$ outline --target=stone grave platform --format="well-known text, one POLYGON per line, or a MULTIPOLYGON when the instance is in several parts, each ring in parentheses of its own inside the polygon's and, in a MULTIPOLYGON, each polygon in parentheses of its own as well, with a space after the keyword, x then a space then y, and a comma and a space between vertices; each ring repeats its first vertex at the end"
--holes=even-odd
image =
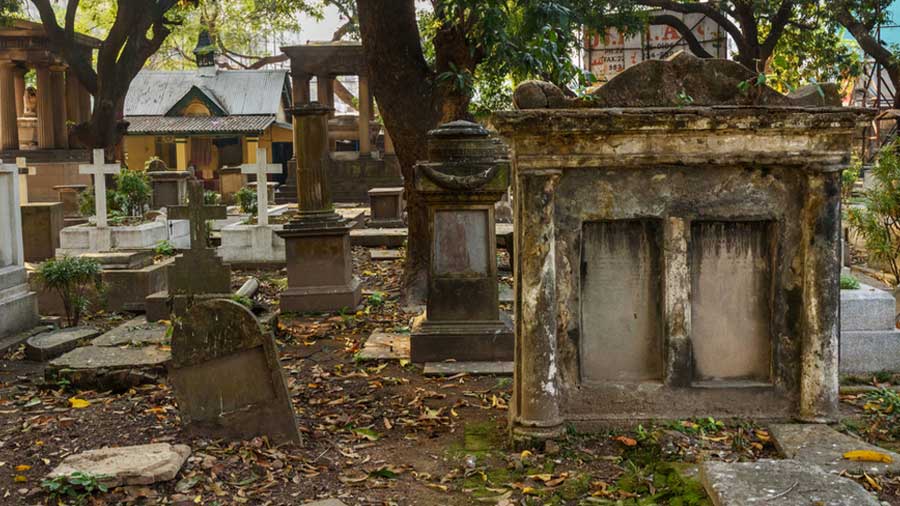
POLYGON ((138 347, 153 344, 164 344, 167 340, 167 325, 156 322, 148 322, 145 316, 138 316, 92 340, 91 344, 95 346, 124 346, 129 345, 138 347))
POLYGON ((867 374, 882 371, 900 371, 900 332, 895 325, 896 302, 894 296, 889 292, 861 283, 859 289, 841 290, 841 344, 840 370, 841 374, 867 374))
POLYGON ((145 311, 145 300, 148 295, 167 288, 167 271, 172 263, 172 258, 158 263, 153 262, 153 252, 149 250, 138 251, 118 251, 98 253, 87 253, 83 255, 96 259, 102 267, 101 275, 104 287, 103 299, 106 311, 115 312, 128 311, 141 312, 145 311))
POLYGON ((473 362, 458 361, 454 362, 428 362, 424 364, 423 374, 426 376, 450 376, 458 374, 483 375, 512 376, 514 369, 514 363, 510 361, 480 362, 473 362))
POLYGON ((754 462, 731 463, 716 461, 709 461, 702 464, 700 470, 700 479, 715 506, 746 506, 755 504, 769 506, 879 506, 880 502, 860 485, 853 481, 827 472, 816 466, 793 460, 762 460, 754 462))
POLYGON ((47 361, 62 355, 76 348, 79 343, 100 335, 100 330, 93 327, 72 327, 52 331, 32 336, 26 341, 25 352, 26 358, 35 361, 47 361))
MULTIPOLYGON (((158 220, 133 226, 111 226, 107 228, 110 234, 110 248, 114 250, 153 250, 159 242, 167 240, 178 248, 189 243, 189 232, 187 223, 182 220, 167 221, 163 218, 158 220)), ((67 255, 78 255, 84 253, 103 251, 95 237, 99 230, 93 224, 88 223, 62 229, 60 233, 60 248, 56 251, 56 256, 67 255)))
POLYGON ((45 379, 52 383, 65 379, 78 388, 121 391, 140 384, 157 382, 165 377, 166 363, 171 359, 171 353, 155 346, 148 346, 137 348, 124 348, 92 345, 75 349, 51 361, 45 371, 45 379))
POLYGON ((404 256, 402 251, 397 249, 370 249, 369 254, 370 260, 375 261, 387 261, 402 260, 404 256))

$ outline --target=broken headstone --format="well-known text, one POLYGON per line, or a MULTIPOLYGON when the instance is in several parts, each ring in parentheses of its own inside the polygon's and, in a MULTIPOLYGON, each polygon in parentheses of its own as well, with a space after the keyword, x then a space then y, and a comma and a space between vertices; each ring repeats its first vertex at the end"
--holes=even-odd
POLYGON ((168 481, 175 477, 191 453, 191 448, 186 445, 173 445, 166 443, 151 444, 92 450, 66 457, 48 476, 50 479, 67 476, 77 472, 100 477, 98 481, 110 488, 125 485, 147 485, 162 481, 168 481))

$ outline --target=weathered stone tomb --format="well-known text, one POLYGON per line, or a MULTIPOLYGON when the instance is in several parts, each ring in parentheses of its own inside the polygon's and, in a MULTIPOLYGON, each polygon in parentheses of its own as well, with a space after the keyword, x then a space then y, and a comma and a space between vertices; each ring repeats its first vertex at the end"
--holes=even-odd
POLYGON ((865 111, 834 107, 804 108, 791 105, 790 99, 762 86, 741 93, 738 83, 753 74, 730 60, 700 60, 682 55, 668 61, 654 61, 633 67, 598 90, 593 101, 569 100, 547 83, 524 83, 516 92, 517 111, 498 113, 493 122, 511 144, 515 194, 516 360, 512 417, 513 432, 521 436, 554 436, 568 422, 586 425, 615 421, 698 416, 828 420, 836 413, 838 388, 840 217, 840 171, 850 160, 851 140, 866 119, 865 111))

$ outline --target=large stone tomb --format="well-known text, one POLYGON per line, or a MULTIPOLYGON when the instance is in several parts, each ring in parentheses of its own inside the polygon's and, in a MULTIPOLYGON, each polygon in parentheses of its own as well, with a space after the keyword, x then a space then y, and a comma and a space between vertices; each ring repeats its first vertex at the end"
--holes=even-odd
POLYGON ((26 280, 26 271, 24 267, 24 251, 22 233, 22 225, 19 202, 19 170, 17 165, 0 163, 0 338, 33 327, 38 324, 37 301, 36 294, 30 290, 26 280))
POLYGON ((838 373, 840 222, 840 171, 849 163, 852 140, 869 116, 867 111, 836 107, 795 107, 789 99, 765 87, 743 95, 736 84, 753 74, 730 60, 700 60, 683 54, 668 61, 654 61, 631 68, 598 90, 593 100, 568 99, 551 85, 526 82, 515 92, 519 110, 495 114, 493 123, 510 142, 515 192, 516 363, 511 421, 514 435, 526 437, 556 436, 567 422, 588 426, 620 421, 694 417, 829 420, 837 413, 838 373), (689 89, 695 105, 681 107, 676 94, 689 89), (646 90, 650 78, 667 83, 660 89, 646 90))
POLYGON ((175 323, 172 341, 172 359, 169 373, 183 421, 191 431, 214 437, 249 438, 266 435, 276 442, 300 442, 300 437, 288 389, 279 363, 273 338, 263 333, 256 319, 248 309, 233 301, 218 298, 193 305, 184 317, 175 323))

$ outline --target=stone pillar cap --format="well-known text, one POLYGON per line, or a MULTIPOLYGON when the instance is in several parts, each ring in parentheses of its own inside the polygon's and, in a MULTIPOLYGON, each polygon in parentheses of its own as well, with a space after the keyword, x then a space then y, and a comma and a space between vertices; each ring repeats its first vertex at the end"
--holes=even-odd
POLYGON ((468 163, 491 162, 498 159, 505 158, 505 151, 501 142, 497 138, 492 138, 488 130, 479 124, 462 120, 452 121, 428 132, 427 146, 429 162, 447 162, 464 161, 468 163))
POLYGON ((328 114, 335 109, 317 102, 310 102, 310 103, 298 105, 294 107, 287 109, 287 112, 294 116, 315 115, 323 115, 328 114))

